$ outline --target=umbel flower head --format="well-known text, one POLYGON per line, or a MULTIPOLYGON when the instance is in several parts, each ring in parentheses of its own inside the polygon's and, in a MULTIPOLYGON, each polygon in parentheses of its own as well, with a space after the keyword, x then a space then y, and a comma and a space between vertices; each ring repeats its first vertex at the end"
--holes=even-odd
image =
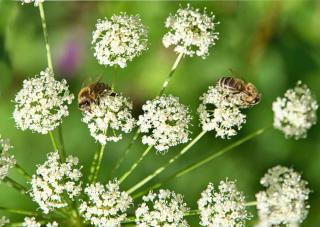
POLYGON ((258 214, 262 223, 267 224, 267 226, 283 224, 289 226, 298 225, 307 217, 309 205, 307 203, 310 191, 307 187, 307 182, 301 179, 301 175, 292 169, 281 166, 276 166, 270 169, 259 182, 267 189, 256 194, 258 214))
POLYGON ((10 223, 9 219, 8 219, 4 216, 3 215, 0 219, 0 227, 3 227, 10 223))
POLYGON ((211 182, 206 189, 201 193, 201 197, 198 201, 198 206, 200 213, 200 217, 201 219, 200 224, 203 226, 215 226, 232 227, 236 226, 238 227, 245 226, 246 220, 250 219, 250 215, 247 213, 245 205, 245 198, 242 192, 238 191, 234 181, 229 181, 221 181, 218 188, 216 190, 211 182))
POLYGON ((95 226, 102 227, 109 226, 116 227, 120 227, 122 221, 126 220, 126 212, 132 203, 132 198, 125 192, 121 192, 119 188, 119 182, 116 180, 110 182, 105 186, 99 183, 91 184, 86 187, 84 191, 87 196, 87 200, 83 201, 82 202, 79 208, 80 213, 83 218, 88 222, 95 226))
POLYGON ((316 124, 317 118, 316 112, 318 108, 318 105, 316 100, 307 86, 300 81, 298 81, 295 87, 286 91, 283 98, 278 97, 276 101, 273 103, 272 107, 274 114, 274 122, 273 124, 275 128, 283 132, 287 138, 292 137, 296 139, 304 138, 307 136, 307 132, 312 126, 312 125, 316 124))
POLYGON ((93 33, 93 38, 92 43, 94 46, 94 55, 97 59, 99 63, 106 66, 110 66, 117 65, 123 68, 127 66, 127 62, 132 60, 136 57, 140 55, 143 51, 147 49, 147 44, 148 36, 146 27, 142 24, 139 15, 126 15, 125 13, 121 13, 118 15, 113 15, 110 20, 106 18, 103 20, 99 19, 96 25, 96 29, 93 33))
POLYGON ((74 200, 74 198, 80 194, 81 190, 81 184, 80 179, 82 175, 80 171, 80 168, 76 168, 78 164, 78 158, 69 155, 63 163, 57 152, 53 152, 48 154, 48 160, 44 162, 44 164, 38 166, 36 172, 32 177, 31 184, 31 190, 30 195, 33 199, 39 206, 42 211, 46 214, 55 209, 64 207, 68 206, 64 198, 67 196, 70 200, 74 200))
MULTIPOLYGON (((22 224, 23 227, 41 227, 41 223, 36 221, 36 218, 34 217, 26 217, 25 219, 24 217, 24 222, 22 224)), ((54 221, 52 222, 48 223, 47 222, 46 227, 58 227, 58 223, 54 221)))
POLYGON ((39 4, 44 2, 44 0, 21 0, 22 4, 27 4, 34 3, 34 6, 39 6, 39 4))
POLYGON ((3 139, 0 133, 0 182, 7 176, 10 169, 15 166, 16 162, 16 160, 14 156, 9 154, 8 150, 9 151, 12 147, 10 144, 10 141, 7 139, 3 139))
POLYGON ((201 103, 198 108, 198 112, 202 129, 206 131, 216 131, 216 137, 229 138, 237 134, 237 131, 241 129, 243 124, 246 122, 246 116, 240 112, 240 108, 244 108, 243 103, 238 95, 229 95, 231 93, 217 85, 215 86, 210 86, 207 92, 200 97, 201 103))
POLYGON ((100 97, 99 98, 99 102, 96 103, 92 102, 90 106, 90 111, 83 112, 83 116, 82 121, 87 124, 91 134, 99 143, 104 144, 108 141, 112 141, 116 142, 120 140, 122 136, 121 132, 128 133, 132 130, 135 125, 135 119, 133 118, 131 113, 132 109, 132 103, 128 99, 121 95, 113 93, 108 92, 100 97))
POLYGON ((150 146, 154 146, 156 150, 161 152, 166 151, 171 147, 182 143, 186 143, 189 139, 189 134, 188 125, 191 119, 188 108, 182 104, 179 103, 179 99, 171 95, 167 96, 162 96, 150 101, 148 101, 142 107, 144 114, 140 116, 137 123, 140 127, 141 132, 146 134, 142 138, 142 143, 150 146))
POLYGON ((186 8, 182 8, 178 9, 174 15, 170 15, 166 20, 165 27, 169 29, 169 32, 164 35, 163 39, 163 43, 166 48, 172 45, 174 46, 174 51, 178 53, 193 57, 195 55, 205 58, 209 53, 209 47, 215 45, 215 42, 218 38, 218 34, 215 30, 216 22, 214 22, 215 16, 211 13, 208 15, 205 10, 201 13, 199 9, 194 9, 188 5, 186 8))
POLYGON ((66 80, 58 81, 54 79, 54 76, 51 70, 47 68, 46 70, 41 72, 33 78, 23 81, 23 87, 17 94, 14 101, 15 105, 13 116, 17 127, 23 130, 27 130, 28 129, 34 132, 45 134, 54 129, 61 124, 62 118, 68 116, 68 106, 75 97, 69 92, 66 80))
POLYGON ((136 218, 136 225, 139 227, 154 226, 152 227, 171 226, 175 226, 184 227, 189 226, 187 222, 184 218, 184 213, 188 211, 189 209, 186 204, 183 200, 183 196, 174 192, 167 190, 159 190, 158 194, 151 192, 147 195, 143 197, 143 203, 139 205, 135 212, 136 218))

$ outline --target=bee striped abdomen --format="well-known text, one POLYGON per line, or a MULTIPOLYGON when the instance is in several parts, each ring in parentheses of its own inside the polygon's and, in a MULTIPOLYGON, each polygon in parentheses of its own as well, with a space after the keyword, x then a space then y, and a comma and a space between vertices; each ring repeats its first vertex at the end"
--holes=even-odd
POLYGON ((219 87, 220 87, 229 91, 234 92, 241 92, 243 89, 243 82, 239 79, 231 77, 222 77, 218 82, 219 87))

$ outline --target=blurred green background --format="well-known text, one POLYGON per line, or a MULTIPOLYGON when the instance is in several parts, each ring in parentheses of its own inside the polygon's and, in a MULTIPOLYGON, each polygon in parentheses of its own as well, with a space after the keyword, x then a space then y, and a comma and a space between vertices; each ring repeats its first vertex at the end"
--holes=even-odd
MULTIPOLYGON (((230 69, 235 70, 242 78, 254 82, 263 95, 262 103, 247 111, 247 123, 237 136, 229 140, 216 139, 213 132, 209 133, 173 166, 152 182, 153 183, 185 165, 220 149, 255 130, 272 124, 273 117, 271 106, 273 101, 300 80, 307 84, 317 97, 320 97, 320 1, 290 1, 190 2, 193 7, 207 7, 207 11, 213 11, 220 23, 217 28, 221 38, 210 51, 210 56, 204 60, 197 57, 183 59, 177 70, 166 92, 179 96, 182 103, 189 105, 194 116, 192 129, 194 138, 200 130, 196 112, 199 96, 221 76, 230 75, 230 69)), ((66 78, 73 93, 77 94, 82 85, 94 80, 102 73, 104 82, 111 82, 114 75, 116 79, 116 89, 133 100, 135 117, 140 114, 142 103, 156 96, 176 57, 172 49, 164 49, 161 39, 165 31, 164 22, 169 13, 174 13, 180 5, 186 6, 187 2, 132 2, 109 1, 91 2, 49 2, 44 4, 51 48, 53 53, 54 69, 57 77, 66 78), (143 22, 149 29, 149 50, 129 64, 125 69, 106 68, 98 64, 91 48, 91 35, 97 19, 110 16, 125 10, 128 14, 140 14, 143 22)), ((258 182, 268 168, 279 164, 291 167, 302 173, 312 190, 309 215, 302 226, 320 226, 320 151, 319 123, 309 131, 308 138, 297 141, 285 139, 280 132, 272 129, 206 165, 164 186, 183 194, 191 208, 196 208, 196 202, 201 192, 210 181, 217 184, 222 179, 236 179, 239 189, 244 191, 248 201, 252 201, 256 192, 262 189, 258 182)), ((19 163, 32 173, 36 170, 36 164, 44 162, 47 153, 52 151, 49 137, 16 129, 12 117, 14 96, 21 87, 24 79, 37 74, 46 67, 45 49, 38 8, 31 4, 21 5, 18 1, 0 0, 0 133, 5 137, 10 138, 14 147, 13 151, 19 163)), ((70 116, 63 121, 63 131, 67 152, 78 156, 86 173, 94 152, 98 146, 90 135, 85 124, 81 122, 81 114, 74 101, 70 108, 70 116)), ((184 145, 179 145, 164 155, 151 153, 124 184, 122 189, 126 189, 177 153, 184 145)), ((108 144, 103 164, 101 181, 109 177, 110 170, 122 154, 133 135, 132 133, 119 142, 108 144)), ((29 209, 38 207, 32 201, 0 183, 0 206, 29 209)), ((132 151, 116 175, 120 176, 139 156, 145 147, 139 143, 135 144, 132 151)), ((20 221, 24 217, 0 212, 15 221, 20 221)), ((23 179, 13 170, 10 175, 21 182, 23 179)), ((197 226, 198 218, 190 218, 191 226, 197 226)), ((256 222, 252 220, 247 226, 251 226, 256 222)))

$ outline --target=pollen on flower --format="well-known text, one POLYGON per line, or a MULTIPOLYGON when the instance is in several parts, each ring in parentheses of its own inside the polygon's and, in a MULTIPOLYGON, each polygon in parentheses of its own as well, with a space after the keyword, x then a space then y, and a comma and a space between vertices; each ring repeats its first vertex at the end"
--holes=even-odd
POLYGON ((82 217, 88 222, 95 226, 101 227, 110 226, 116 227, 120 227, 121 222, 125 220, 127 216, 126 212, 129 208, 133 201, 131 197, 125 192, 121 192, 119 186, 119 181, 115 180, 110 182, 105 186, 99 183, 91 184, 87 186, 84 191, 87 197, 80 205, 79 210, 82 217))
POLYGON ((100 97, 98 103, 91 103, 90 107, 91 111, 83 112, 83 116, 82 121, 87 124, 91 134, 99 143, 104 144, 108 141, 112 141, 116 142, 123 138, 121 133, 129 133, 134 128, 135 124, 135 120, 131 114, 132 108, 132 103, 125 97, 121 95, 111 95, 107 93, 107 94, 100 97))
POLYGON ((205 10, 201 13, 199 9, 194 9, 188 5, 186 8, 182 8, 178 9, 174 15, 170 15, 166 20, 165 27, 169 29, 168 33, 165 34, 163 38, 163 44, 166 48, 172 45, 174 46, 174 51, 185 55, 192 56, 196 55, 204 58, 209 55, 209 48, 215 44, 215 42, 218 38, 219 33, 215 31, 215 27, 217 23, 213 20, 215 20, 215 16, 211 13, 207 14, 205 10))
POLYGON ((16 160, 14 156, 9 154, 9 152, 8 152, 12 147, 10 143, 9 139, 3 139, 0 134, 0 182, 7 176, 10 169, 15 166, 16 162, 16 160))
POLYGON ((306 138, 308 130, 315 124, 316 124, 317 118, 316 112, 318 108, 318 105, 316 100, 307 86, 300 81, 298 81, 296 86, 292 89, 287 90, 282 98, 278 97, 276 101, 272 104, 272 109, 274 113, 274 122, 273 124, 275 128, 283 132, 286 137, 289 138, 293 137, 294 139, 306 138))
POLYGON ((121 13, 118 15, 114 15, 109 19, 105 18, 104 20, 99 19, 96 25, 96 29, 93 33, 93 38, 92 43, 94 46, 94 55, 97 59, 99 63, 106 66, 110 66, 117 65, 123 68, 127 66, 127 62, 132 60, 136 57, 142 54, 143 51, 147 49, 148 33, 146 28, 141 22, 139 15, 126 15, 125 13, 121 13))
POLYGON ((231 95, 227 90, 223 89, 216 85, 217 86, 210 86, 207 92, 200 97, 201 103, 198 108, 198 112, 202 129, 206 131, 210 131, 214 130, 216 133, 216 137, 227 138, 237 135, 237 131, 241 129, 243 124, 246 122, 246 115, 242 114, 240 109, 245 107, 242 102, 239 95, 231 95))
POLYGON ((78 164, 78 158, 72 156, 68 156, 65 162, 61 162, 61 159, 56 151, 48 154, 48 160, 44 162, 44 164, 38 166, 36 172, 32 177, 31 184, 31 190, 30 195, 34 201, 38 204, 41 210, 46 214, 55 209, 64 207, 68 206, 64 198, 67 196, 70 200, 74 200, 81 192, 81 186, 82 182, 80 181, 81 175, 80 168, 76 168, 78 164))
POLYGON ((46 0, 21 0, 22 4, 27 4, 34 3, 34 6, 39 6, 39 4, 44 2, 46 0))
POLYGON ((139 118, 137 123, 140 127, 141 132, 144 133, 142 139, 142 143, 150 146, 154 146, 156 150, 162 152, 167 151, 170 147, 175 146, 182 143, 186 143, 189 139, 189 133, 188 126, 190 122, 191 118, 188 108, 182 104, 179 103, 179 99, 176 97, 170 95, 168 96, 162 96, 150 101, 148 101, 144 104, 142 108, 144 112, 139 118))
POLYGON ((143 197, 143 203, 139 205, 135 212, 136 218, 136 224, 138 227, 155 226, 174 226, 185 227, 190 226, 184 218, 184 213, 190 210, 187 205, 183 200, 183 196, 172 191, 166 190, 159 190, 158 194, 151 192, 147 195, 143 197))
POLYGON ((69 116, 68 106, 75 97, 69 92, 66 80, 56 81, 52 72, 49 68, 41 72, 33 78, 26 80, 24 80, 22 89, 17 94, 14 101, 15 107, 13 115, 16 125, 19 129, 24 130, 28 129, 34 132, 45 134, 54 129, 61 124, 63 117, 69 116))
POLYGON ((198 207, 200 211, 200 219, 201 217, 200 225, 205 226, 218 226, 231 227, 238 226, 240 227, 245 225, 246 220, 250 219, 251 216, 247 213, 245 205, 245 198, 242 192, 237 189, 234 181, 229 181, 221 181, 217 189, 216 190, 211 182, 201 194, 201 197, 198 201, 198 207))
POLYGON ((307 217, 309 206, 307 203, 310 191, 307 187, 307 182, 302 179, 300 174, 289 168, 281 166, 276 166, 268 170, 268 171, 261 180, 260 183, 267 189, 256 194, 258 214, 260 219, 260 225, 264 224, 267 226, 277 226, 283 224, 287 226, 298 226, 307 217))

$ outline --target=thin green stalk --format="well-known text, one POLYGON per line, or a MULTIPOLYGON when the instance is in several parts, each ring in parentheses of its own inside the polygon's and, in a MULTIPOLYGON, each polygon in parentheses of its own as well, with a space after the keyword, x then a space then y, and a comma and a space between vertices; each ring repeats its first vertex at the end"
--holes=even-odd
POLYGON ((140 163, 149 152, 153 146, 149 146, 142 154, 140 158, 135 162, 127 172, 123 174, 124 175, 120 178, 119 182, 122 183, 134 170, 140 163))
MULTIPOLYGON (((168 76, 164 82, 159 93, 159 96, 163 95, 168 85, 176 70, 178 65, 180 62, 183 56, 183 55, 181 52, 177 57, 172 67, 168 76)), ((121 165, 123 161, 124 161, 132 147, 134 143, 140 134, 140 129, 138 129, 126 149, 123 155, 119 161, 117 163, 112 171, 112 172, 111 176, 121 165)))
POLYGON ((61 124, 58 128, 58 135, 60 143, 60 150, 61 154, 65 159, 66 155, 66 154, 64 142, 62 129, 62 125, 61 124))
POLYGON ((101 147, 95 155, 94 158, 91 169, 91 173, 89 177, 89 182, 92 183, 96 182, 101 167, 102 159, 104 154, 105 148, 106 145, 104 144, 105 145, 101 145, 101 147))
POLYGON ((140 132, 139 128, 134 135, 132 139, 126 148, 124 153, 121 157, 117 162, 115 166, 112 170, 110 176, 114 176, 113 175, 118 168, 120 167, 122 163, 125 159, 134 143, 137 139, 140 133, 140 132))
POLYGON ((18 209, 8 208, 0 206, 0 210, 3 211, 11 213, 24 215, 31 216, 36 216, 39 215, 35 212, 23 210, 18 209))
POLYGON ((250 201, 252 202, 248 202, 244 205, 247 206, 256 206, 257 205, 257 201, 250 201))
POLYGON ((134 200, 135 199, 138 198, 145 194, 151 190, 154 190, 161 187, 164 184, 172 180, 182 176, 198 168, 214 159, 219 157, 223 155, 225 153, 242 144, 259 135, 263 133, 268 127, 266 128, 260 129, 248 135, 243 138, 238 140, 232 144, 222 149, 221 150, 193 163, 180 170, 174 174, 168 177, 160 182, 149 187, 147 189, 140 192, 132 196, 134 200))
POLYGON ((17 162, 15 166, 17 170, 21 175, 22 175, 28 180, 32 179, 31 178, 31 176, 23 169, 25 168, 22 168, 17 162))
POLYGON ((131 194, 132 193, 141 187, 155 177, 165 170, 165 169, 179 158, 185 153, 199 140, 205 135, 206 131, 201 131, 203 132, 199 133, 197 137, 196 137, 186 146, 175 156, 169 160, 166 164, 162 166, 139 182, 128 190, 127 193, 131 194))
MULTIPOLYGON (((50 131, 49 134, 51 141, 53 147, 55 151, 59 151, 58 146, 56 140, 55 139, 52 131, 50 131)), ((61 156, 60 152, 59 152, 60 156, 61 156)))
POLYGON ((26 194, 27 192, 27 188, 19 183, 13 179, 9 177, 5 177, 3 180, 7 185, 23 194, 26 194))
POLYGON ((201 214, 200 213, 200 211, 198 210, 191 210, 185 213, 184 214, 185 217, 189 216, 193 216, 201 214))
POLYGON ((41 20, 43 32, 45 43, 48 66, 52 71, 53 69, 51 55, 50 47, 48 39, 48 33, 47 29, 45 16, 44 11, 43 4, 41 3, 39 3, 39 9, 41 20))

